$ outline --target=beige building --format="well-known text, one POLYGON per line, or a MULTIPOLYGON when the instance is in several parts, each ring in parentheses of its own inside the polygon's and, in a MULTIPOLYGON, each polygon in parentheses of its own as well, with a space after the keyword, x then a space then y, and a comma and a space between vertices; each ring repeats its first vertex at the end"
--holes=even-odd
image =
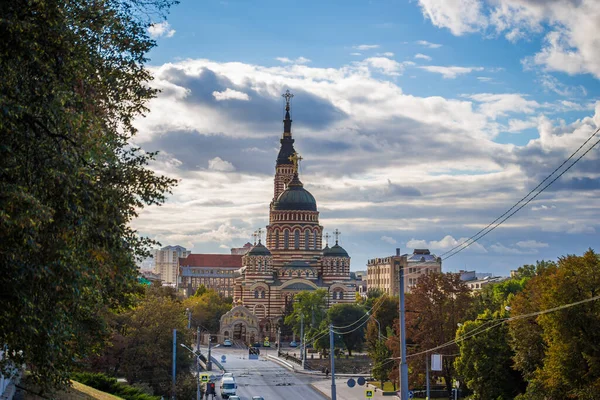
POLYGON ((155 266, 153 272, 159 275, 164 285, 165 284, 175 286, 177 281, 179 263, 178 265, 179 258, 186 258, 192 251, 187 251, 184 247, 177 245, 175 246, 166 246, 159 250, 154 251, 155 266))
POLYGON ((179 259, 179 288, 184 289, 188 297, 194 294, 199 287, 203 285, 208 289, 214 290, 220 294, 227 297, 232 297, 234 293, 235 276, 239 276, 238 270, 242 268, 242 255, 234 254, 192 254, 184 258, 179 259))
POLYGON ((382 258, 377 258, 368 260, 367 265, 367 289, 378 288, 390 295, 395 296, 399 295, 399 268, 404 268, 404 290, 406 294, 416 285, 419 277, 432 272, 441 273, 441 259, 433 254, 427 249, 415 249, 413 254, 408 254, 400 255, 400 249, 396 249, 396 255, 382 258))

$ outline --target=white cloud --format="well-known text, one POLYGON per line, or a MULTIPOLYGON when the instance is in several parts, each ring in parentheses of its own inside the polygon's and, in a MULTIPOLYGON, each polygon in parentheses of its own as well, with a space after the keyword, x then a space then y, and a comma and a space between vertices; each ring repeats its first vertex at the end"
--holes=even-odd
POLYGON ((540 78, 540 82, 544 88, 565 97, 573 97, 586 96, 588 91, 582 86, 570 86, 562 83, 555 77, 551 75, 547 74, 543 74, 540 78))
POLYGON ((381 236, 380 240, 393 245, 394 244, 398 243, 397 242, 394 238, 387 236, 381 236))
POLYGON ((352 52, 354 53, 350 53, 350 55, 355 56, 360 56, 363 54, 358 52, 352 52))
POLYGON ((286 57, 276 57, 275 59, 285 64, 306 64, 311 62, 311 60, 302 56, 295 59, 291 59, 286 57))
POLYGON ((423 69, 429 72, 441 74, 445 79, 453 79, 460 75, 466 74, 470 73, 474 71, 481 71, 485 68, 481 67, 469 67, 447 66, 421 66, 417 68, 423 69))
POLYGON ((165 37, 169 38, 173 36, 176 32, 170 25, 167 21, 162 21, 164 22, 152 24, 148 29, 150 37, 155 38, 165 37))
POLYGON ((486 115, 495 120, 499 116, 505 116, 509 113, 533 113, 536 109, 540 107, 539 103, 533 100, 527 100, 522 94, 501 94, 482 93, 468 96, 470 98, 480 103, 479 109, 486 115))
POLYGON ((394 53, 392 52, 385 52, 383 53, 377 53, 377 56, 388 57, 388 58, 393 57, 394 57, 394 53))
POLYGON ((226 172, 230 172, 235 171, 235 168, 232 163, 229 162, 220 158, 221 157, 216 157, 208 161, 208 166, 209 170, 215 171, 226 172))
POLYGON ((402 64, 394 60, 388 58, 382 57, 372 57, 364 60, 363 62, 369 65, 370 67, 383 74, 391 76, 397 76, 401 75, 404 69, 402 64))
POLYGON ((523 38, 529 38, 533 34, 545 34, 542 46, 537 53, 525 59, 525 64, 529 66, 540 66, 547 71, 559 71, 571 74, 582 74, 589 73, 600 79, 600 54, 597 50, 600 46, 600 37, 596 34, 600 17, 600 9, 596 0, 565 1, 515 0, 494 0, 487 8, 482 0, 419 0, 423 13, 435 26, 448 29, 455 35, 479 31, 487 35, 489 30, 493 29, 499 34, 504 34, 507 40, 514 42, 523 38))
POLYGON ((419 0, 419 4, 425 17, 429 18, 434 26, 449 28, 454 35, 461 35, 465 33, 477 31, 487 26, 487 21, 485 17, 482 13, 483 4, 478 0, 419 0))
POLYGON ((414 58, 419 59, 423 59, 429 61, 433 60, 431 59, 433 58, 424 54, 418 53, 414 56, 414 58))
MULTIPOLYGON (((467 242, 468 238, 464 238, 456 239, 450 235, 446 235, 445 237, 438 241, 431 241, 411 239, 411 240, 407 242, 407 247, 412 248, 427 248, 433 250, 439 250, 446 251, 467 242)), ((482 245, 477 242, 475 242, 462 251, 470 251, 480 253, 486 253, 487 251, 482 245)), ((456 249, 457 251, 460 247, 456 249)))
POLYGON ((492 82, 493 80, 493 78, 489 77, 484 77, 482 76, 475 78, 481 82, 492 82))
POLYGON ((362 44, 363 45, 357 45, 352 47, 355 49, 361 51, 366 51, 379 48, 381 46, 377 44, 372 45, 362 44))
POLYGON ((433 43, 423 40, 418 40, 420 41, 415 42, 419 45, 433 49, 442 47, 442 45, 441 44, 433 43))
POLYGON ((546 210, 555 209, 556 207, 555 205, 549 206, 543 205, 539 205, 541 206, 535 206, 531 207, 531 210, 534 211, 546 210))
POLYGON ((524 120, 518 119, 510 119, 509 122, 508 131, 513 133, 520 132, 524 130, 537 127, 538 123, 538 117, 532 117, 524 120))
POLYGON ((232 100, 236 100, 249 101, 250 99, 248 94, 228 88, 223 92, 213 91, 212 96, 218 101, 232 100))
POLYGON ((529 240, 525 241, 520 241, 516 243, 516 247, 517 246, 524 249, 534 249, 545 248, 549 247, 548 243, 539 242, 535 240, 529 240))

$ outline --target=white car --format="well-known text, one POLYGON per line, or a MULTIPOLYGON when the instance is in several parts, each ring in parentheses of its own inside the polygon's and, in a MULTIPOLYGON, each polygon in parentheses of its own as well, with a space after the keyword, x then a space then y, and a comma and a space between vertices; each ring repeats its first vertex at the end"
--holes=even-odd
POLYGON ((229 400, 241 400, 241 398, 240 397, 236 395, 231 395, 233 396, 229 396, 229 400))
POLYGON ((236 394, 237 385, 234 377, 232 376, 223 376, 220 386, 220 392, 221 396, 223 399, 227 399, 231 396, 237 395, 236 394))
POLYGON ((224 340, 222 345, 225 347, 230 347, 234 344, 233 343, 231 340, 227 339, 226 339, 224 340))

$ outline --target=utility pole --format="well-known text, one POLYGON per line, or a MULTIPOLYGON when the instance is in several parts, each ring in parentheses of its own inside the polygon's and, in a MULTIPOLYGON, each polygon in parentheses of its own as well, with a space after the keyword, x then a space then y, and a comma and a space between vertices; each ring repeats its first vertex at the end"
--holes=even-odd
POLYGON ((212 371, 212 367, 211 352, 211 336, 209 332, 208 345, 208 352, 207 367, 207 371, 212 371))
POLYGON ((429 368, 429 357, 430 357, 429 353, 426 353, 426 396, 426 400, 430 400, 430 387, 429 368))
POLYGON ((300 339, 302 342, 300 350, 301 357, 302 363, 302 367, 304 370, 304 360, 303 353, 304 355, 303 347, 305 346, 304 337, 304 314, 301 314, 301 328, 300 339))
POLYGON ((334 347, 334 335, 333 326, 334 325, 330 324, 330 355, 331 373, 331 377, 332 381, 331 386, 331 400, 337 400, 336 393, 335 374, 335 370, 334 347))
POLYGON ((302 337, 303 342, 302 353, 302 367, 303 371, 305 369, 306 353, 306 335, 305 333, 303 339, 302 337))
POLYGON ((174 400, 176 399, 176 360, 177 344, 176 346, 177 338, 177 330, 173 328, 173 349, 172 370, 172 389, 171 398, 174 400))
POLYGON ((277 338, 277 355, 279 358, 280 353, 281 343, 281 327, 278 327, 277 338))
POLYGON ((202 397, 200 383, 200 357, 199 359, 200 351, 200 326, 197 326, 197 346, 196 350, 197 354, 196 353, 197 374, 197 400, 202 400, 201 397, 202 397))
POLYGON ((188 308, 186 308, 186 311, 188 315, 188 323, 187 328, 190 329, 191 329, 191 310, 188 308))
POLYGON ((404 271, 403 267, 400 262, 396 262, 399 268, 399 311, 400 333, 400 339, 401 359, 399 371, 400 387, 400 400, 408 400, 408 370, 406 358, 406 343, 405 320, 404 271))

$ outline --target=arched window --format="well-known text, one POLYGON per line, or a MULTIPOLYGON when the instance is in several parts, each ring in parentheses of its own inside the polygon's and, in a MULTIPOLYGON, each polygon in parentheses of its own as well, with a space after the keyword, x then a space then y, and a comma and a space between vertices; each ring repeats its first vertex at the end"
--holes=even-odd
POLYGON ((264 299, 266 295, 266 293, 263 289, 263 291, 261 291, 261 298, 264 299))
POLYGON ((286 230, 284 232, 284 249, 286 249, 286 251, 289 247, 289 232, 290 231, 286 230))
POLYGON ((257 299, 259 298, 258 290, 255 290, 254 293, 254 298, 257 299))
POLYGON ((307 231, 309 230, 305 231, 305 250, 309 250, 309 231, 307 231))
POLYGON ((299 230, 295 230, 294 235, 294 247, 295 249, 299 249, 300 236, 300 232, 299 230))
POLYGON ((279 231, 276 231, 275 234, 275 248, 278 249, 279 249, 279 231))
POLYGON ((313 236, 313 249, 316 250, 317 250, 317 234, 316 230, 313 234, 314 238, 313 236))
POLYGON ((337 299, 337 293, 338 292, 334 291, 332 293, 332 298, 333 300, 337 299))

